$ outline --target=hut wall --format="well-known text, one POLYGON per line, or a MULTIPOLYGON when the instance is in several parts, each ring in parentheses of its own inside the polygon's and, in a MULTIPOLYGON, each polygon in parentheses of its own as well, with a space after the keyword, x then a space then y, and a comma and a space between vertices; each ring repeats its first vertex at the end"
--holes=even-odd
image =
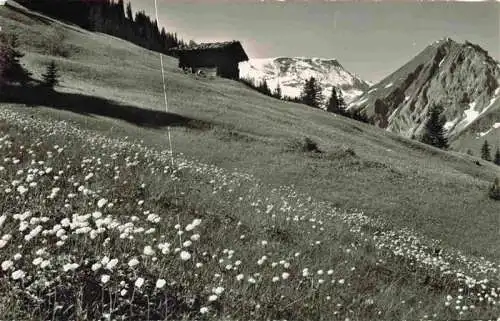
POLYGON ((221 77, 233 79, 238 79, 239 77, 239 70, 238 63, 234 61, 223 61, 218 67, 218 73, 221 77))

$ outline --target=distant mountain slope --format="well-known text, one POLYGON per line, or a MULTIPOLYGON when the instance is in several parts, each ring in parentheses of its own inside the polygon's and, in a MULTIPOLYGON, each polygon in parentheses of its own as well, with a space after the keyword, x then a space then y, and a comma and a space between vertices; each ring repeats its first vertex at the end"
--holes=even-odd
POLYGON ((463 133, 473 131, 477 134, 487 130, 500 120, 494 110, 500 108, 499 94, 500 70, 498 63, 482 48, 468 42, 461 44, 448 38, 436 42, 430 45, 405 65, 374 86, 351 103, 349 107, 365 111, 375 122, 378 126, 407 137, 418 136, 427 118, 427 111, 431 106, 440 105, 445 109, 444 113, 448 121, 446 125, 450 139, 455 140, 463 133), (481 121, 481 125, 475 123, 488 113, 491 117, 481 121))
POLYGON ((370 85, 355 75, 346 70, 337 60, 332 59, 293 57, 295 58, 281 57, 277 58, 251 59, 249 61, 240 63, 240 77, 251 78, 260 81, 266 79, 271 89, 275 89, 279 81, 283 94, 292 97, 298 97, 306 80, 312 76, 318 79, 323 89, 323 94, 326 100, 330 96, 332 87, 334 85, 341 88, 346 101, 349 102, 357 96, 363 93, 370 85))

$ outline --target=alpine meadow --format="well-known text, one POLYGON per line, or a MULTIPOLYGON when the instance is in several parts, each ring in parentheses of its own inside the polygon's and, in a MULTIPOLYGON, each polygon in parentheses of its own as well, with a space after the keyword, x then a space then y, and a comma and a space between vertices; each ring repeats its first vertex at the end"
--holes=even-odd
MULTIPOLYGON (((447 38, 430 44, 413 59, 379 82, 366 82, 336 59, 299 57, 252 58, 243 42, 233 39, 208 43, 185 39, 169 30, 168 22, 121 1, 7 0, 0 8, 0 320, 289 320, 500 320, 500 63, 478 45, 447 38)), ((159 7, 166 2, 150 0, 159 7)))

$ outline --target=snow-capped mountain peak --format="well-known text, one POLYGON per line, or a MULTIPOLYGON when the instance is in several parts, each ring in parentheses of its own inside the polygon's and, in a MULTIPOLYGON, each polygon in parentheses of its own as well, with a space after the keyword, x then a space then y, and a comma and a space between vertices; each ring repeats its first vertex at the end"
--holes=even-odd
POLYGON ((239 67, 241 78, 252 79, 257 82, 266 80, 271 90, 274 90, 279 83, 283 94, 290 97, 299 97, 306 80, 312 77, 316 78, 319 82, 323 90, 323 96, 327 99, 331 93, 332 86, 338 86, 342 91, 345 99, 348 103, 357 96, 363 93, 370 85, 366 82, 362 80, 356 75, 346 70, 336 59, 313 57, 276 57, 272 58, 267 58, 251 59, 248 61, 240 63, 239 67))

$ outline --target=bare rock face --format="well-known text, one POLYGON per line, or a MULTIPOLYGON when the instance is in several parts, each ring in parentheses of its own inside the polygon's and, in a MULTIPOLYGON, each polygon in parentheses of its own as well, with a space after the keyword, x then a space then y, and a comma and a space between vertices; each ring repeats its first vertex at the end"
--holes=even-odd
MULTIPOLYGON (((421 135, 422 129, 427 119, 427 113, 430 108, 438 105, 444 108, 443 113, 447 120, 446 127, 450 141, 456 139, 464 132, 470 133, 470 128, 475 128, 476 134, 486 129, 474 124, 478 120, 483 119, 485 115, 499 115, 492 110, 500 108, 499 99, 500 69, 497 61, 491 58, 485 50, 478 46, 468 42, 461 44, 448 38, 436 42, 426 48, 408 63, 380 82, 370 88, 351 103, 348 108, 364 111, 377 126, 407 137, 417 137, 421 135)), ((491 119, 484 123, 492 126, 500 120, 491 119)))

